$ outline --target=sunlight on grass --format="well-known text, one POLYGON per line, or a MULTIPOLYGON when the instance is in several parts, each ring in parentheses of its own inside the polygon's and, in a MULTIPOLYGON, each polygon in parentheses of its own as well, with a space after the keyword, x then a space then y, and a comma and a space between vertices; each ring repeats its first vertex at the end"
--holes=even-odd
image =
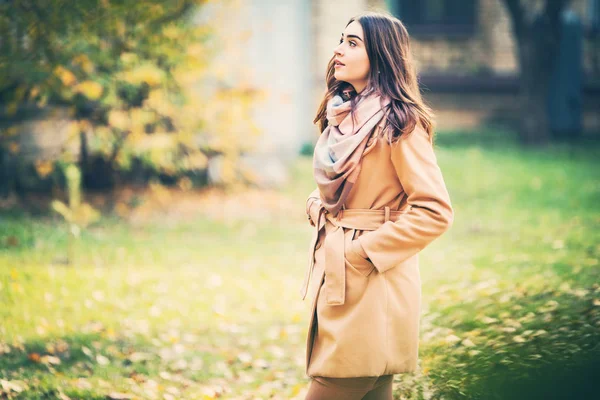
MULTIPOLYGON (((67 238, 67 228, 54 217, 33 217, 17 212, 0 215, 0 396, 34 399, 51 398, 252 399, 257 398, 302 399, 308 381, 304 374, 304 350, 310 303, 299 298, 311 231, 304 214, 304 200, 313 188, 310 157, 296 161, 289 186, 279 193, 267 193, 279 207, 263 214, 253 208, 250 194, 244 205, 249 211, 228 221, 201 211, 183 216, 160 214, 133 224, 109 215, 84 232, 74 251, 78 264, 72 268, 63 264, 67 238)), ((414 374, 396 375, 396 398, 473 398, 494 391, 513 399, 529 390, 556 390, 551 381, 559 366, 571 368, 573 381, 585 385, 587 366, 598 354, 600 323, 599 257, 600 253, 600 179, 591 149, 579 149, 577 158, 560 147, 541 151, 522 151, 507 139, 473 146, 458 137, 440 135, 437 154, 455 209, 454 227, 422 252, 423 312, 419 370, 414 374)))

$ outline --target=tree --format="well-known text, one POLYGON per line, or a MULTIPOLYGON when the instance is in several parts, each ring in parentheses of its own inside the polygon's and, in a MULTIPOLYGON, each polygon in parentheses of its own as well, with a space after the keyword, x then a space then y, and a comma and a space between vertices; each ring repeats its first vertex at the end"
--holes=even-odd
POLYGON ((523 144, 532 145, 540 145, 548 142, 550 138, 550 130, 547 113, 547 97, 559 49, 561 31, 560 16, 569 0, 544 0, 540 10, 533 8, 541 2, 517 0, 502 0, 508 10, 512 24, 512 28, 517 45, 518 63, 520 68, 521 112, 521 125, 519 133, 520 138, 523 144))
MULTIPOLYGON (((138 1, 106 0, 52 0, 45 3, 28 0, 0 0, 0 116, 14 117, 25 106, 35 106, 36 110, 55 105, 68 109, 73 120, 68 134, 81 149, 79 162, 85 187, 108 187, 134 165, 150 170, 169 181, 179 180, 190 172, 201 177, 207 170, 210 157, 223 156, 223 182, 232 183, 239 178, 238 157, 254 147, 250 137, 261 133, 251 119, 251 113, 258 91, 248 84, 235 84, 228 81, 223 66, 214 61, 228 45, 214 33, 219 17, 196 24, 194 17, 209 0, 152 0, 138 1)), ((0 157, 4 153, 18 159, 17 133, 9 123, 7 128, 0 127, 0 157)), ((221 13, 236 5, 234 1, 220 1, 221 13)), ((233 33, 229 40, 242 44, 233 33)))

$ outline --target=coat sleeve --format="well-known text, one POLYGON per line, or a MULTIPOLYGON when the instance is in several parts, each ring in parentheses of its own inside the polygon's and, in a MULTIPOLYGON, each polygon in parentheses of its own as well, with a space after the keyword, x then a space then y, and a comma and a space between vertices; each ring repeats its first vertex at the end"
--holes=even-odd
POLYGON ((407 196, 407 203, 411 208, 394 221, 387 221, 374 231, 367 232, 357 238, 364 252, 371 260, 380 273, 390 269, 416 254, 451 227, 453 222, 454 214, 447 189, 430 140, 426 131, 418 126, 412 133, 391 144, 391 160, 403 189, 407 196))
POLYGON ((320 192, 318 187, 310 193, 307 199, 306 204, 306 212, 310 225, 315 226, 315 221, 317 217, 318 210, 321 203, 320 192))

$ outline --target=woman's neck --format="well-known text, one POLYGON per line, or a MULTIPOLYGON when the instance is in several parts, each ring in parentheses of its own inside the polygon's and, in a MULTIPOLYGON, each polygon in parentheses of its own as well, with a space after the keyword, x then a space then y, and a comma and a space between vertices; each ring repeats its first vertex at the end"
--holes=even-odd
POLYGON ((353 87, 357 94, 359 94, 366 88, 367 84, 366 80, 362 82, 352 84, 353 87))

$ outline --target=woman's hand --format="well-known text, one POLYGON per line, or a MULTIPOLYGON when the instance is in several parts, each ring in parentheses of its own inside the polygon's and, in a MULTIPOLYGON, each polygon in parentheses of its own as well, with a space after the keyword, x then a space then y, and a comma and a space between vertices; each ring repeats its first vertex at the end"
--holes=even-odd
POLYGON ((351 245, 351 249, 365 259, 370 260, 367 254, 364 250, 358 238, 352 240, 351 245))
POLYGON ((306 203, 306 212, 309 222, 313 226, 315 226, 318 216, 318 212, 321 206, 322 202, 320 198, 320 193, 317 187, 308 197, 306 203))

